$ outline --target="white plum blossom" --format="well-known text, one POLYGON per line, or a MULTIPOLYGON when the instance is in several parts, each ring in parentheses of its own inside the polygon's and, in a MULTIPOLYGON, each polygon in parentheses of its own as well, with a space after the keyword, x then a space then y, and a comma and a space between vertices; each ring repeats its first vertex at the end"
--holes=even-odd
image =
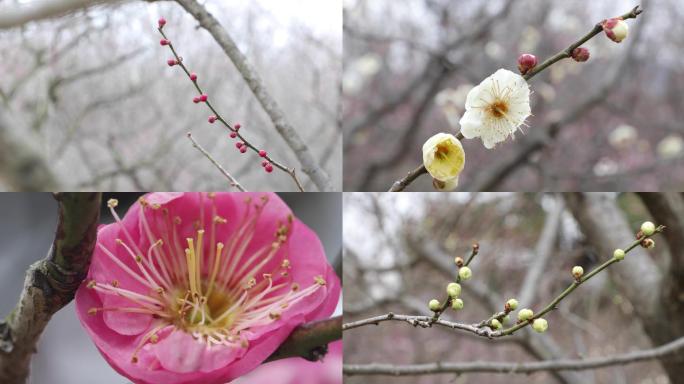
POLYGON ((530 101, 530 89, 525 79, 519 75, 509 70, 500 69, 484 80, 469 92, 466 101, 466 111, 460 120, 461 132, 465 138, 471 139, 477 137, 481 138, 485 147, 489 149, 513 135, 531 114, 530 101))

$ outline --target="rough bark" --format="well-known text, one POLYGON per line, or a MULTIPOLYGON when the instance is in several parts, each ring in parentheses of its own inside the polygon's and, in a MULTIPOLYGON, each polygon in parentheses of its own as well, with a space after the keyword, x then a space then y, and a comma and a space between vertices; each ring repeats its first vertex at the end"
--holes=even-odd
POLYGON ((53 244, 46 258, 35 263, 28 269, 22 293, 18 302, 13 310, 5 319, 0 321, 0 383, 13 384, 25 383, 29 374, 30 362, 40 336, 53 314, 70 302, 73 298, 78 287, 87 274, 93 249, 95 245, 99 218, 101 193, 62 193, 55 195, 59 208, 59 220, 53 244))
POLYGON ((288 338, 266 361, 267 362, 285 358, 296 357, 301 357, 310 361, 319 361, 327 352, 327 343, 342 339, 342 316, 338 316, 332 318, 304 324, 295 329, 288 338))

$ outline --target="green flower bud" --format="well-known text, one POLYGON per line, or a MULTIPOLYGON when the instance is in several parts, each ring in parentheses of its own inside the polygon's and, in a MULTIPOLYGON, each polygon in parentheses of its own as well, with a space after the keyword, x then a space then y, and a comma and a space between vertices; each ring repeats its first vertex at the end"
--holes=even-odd
POLYGON ((456 298, 460 295, 461 291, 461 285, 457 283, 453 282, 448 284, 446 290, 448 295, 452 298, 456 298))
POLYGON ((533 322, 532 326, 535 331, 539 333, 541 333, 545 332, 548 328, 548 323, 545 319, 541 318, 536 318, 533 322))
POLYGON ((472 276, 472 272, 469 267, 464 266, 459 269, 459 277, 464 281, 470 279, 472 276))
POLYGON ((507 315, 503 318, 503 324, 507 324, 510 323, 510 317, 511 316, 507 315))
POLYGON ((532 310, 527 308, 523 309, 521 309, 518 313, 518 319, 521 321, 526 321, 533 317, 534 314, 532 310))
POLYGON ((646 236, 650 236, 654 234, 656 228, 654 223, 650 222, 651 221, 647 221, 641 224, 641 232, 646 236))
POLYGON ((615 249, 614 253, 613 255, 615 259, 619 261, 624 259, 625 255, 625 254, 624 250, 620 249, 615 249))
POLYGON ((575 278, 576 279, 580 279, 582 276, 584 272, 583 268, 580 266, 574 266, 572 269, 572 274, 575 278))
POLYGON ((433 300, 430 300, 428 305, 430 310, 433 311, 438 311, 441 307, 439 300, 435 299, 431 299, 433 300))
POLYGON ((464 305, 464 303, 462 299, 453 299, 452 302, 452 309, 456 310, 460 310, 463 309, 464 305))
POLYGON ((498 330, 498 329, 502 328, 502 326, 501 322, 497 319, 492 319, 490 322, 491 327, 498 330))
POLYGON ((516 299, 510 299, 506 302, 505 307, 506 311, 510 311, 509 312, 517 309, 519 303, 518 302, 516 299))

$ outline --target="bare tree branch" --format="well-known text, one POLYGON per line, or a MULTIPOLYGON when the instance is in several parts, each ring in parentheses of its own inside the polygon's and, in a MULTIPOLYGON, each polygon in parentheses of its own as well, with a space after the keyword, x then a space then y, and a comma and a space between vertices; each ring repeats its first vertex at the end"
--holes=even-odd
POLYGON ((332 318, 304 324, 295 329, 271 356, 265 361, 267 362, 285 358, 296 357, 301 357, 311 361, 316 361, 321 359, 327 352, 327 343, 342 339, 342 316, 337 316, 332 318))
POLYGON ((263 82, 253 66, 239 49, 235 42, 214 16, 207 11, 204 6, 195 0, 175 0, 198 21, 201 26, 209 32, 233 63, 273 123, 277 131, 294 153, 301 165, 302 171, 308 175, 320 191, 331 191, 333 187, 326 172, 318 165, 312 154, 295 129, 285 117, 285 113, 267 90, 263 82))
POLYGON ((95 245, 99 220, 101 193, 62 193, 55 196, 59 205, 59 220, 53 244, 46 258, 35 263, 28 269, 24 286, 20 299, 10 315, 0 322, 0 382, 7 384, 25 383, 28 376, 31 357, 36 351, 36 345, 40 336, 53 314, 70 302, 81 282, 85 277, 89 268, 92 251, 95 245))
POLYGON ((457 363, 443 362, 409 365, 374 364, 360 365, 345 364, 343 370, 345 375, 391 375, 395 376, 437 374, 447 373, 454 374, 481 372, 508 374, 526 374, 543 371, 582 370, 595 369, 617 365, 624 365, 661 358, 684 349, 684 336, 664 345, 651 349, 631 352, 618 355, 586 359, 563 359, 524 363, 496 362, 471 362, 457 363))
POLYGON ((37 0, 27 4, 8 5, 4 6, 0 9, 0 29, 7 29, 23 25, 32 21, 36 21, 59 16, 92 6, 100 4, 121 2, 123 0, 37 0))

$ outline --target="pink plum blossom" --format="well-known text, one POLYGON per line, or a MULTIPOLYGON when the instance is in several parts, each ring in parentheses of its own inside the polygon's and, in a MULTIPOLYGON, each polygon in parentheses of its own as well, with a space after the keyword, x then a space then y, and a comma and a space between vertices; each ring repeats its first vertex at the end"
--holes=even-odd
POLYGON ((279 360, 262 365, 253 371, 235 381, 235 384, 342 384, 343 341, 337 341, 329 344, 328 352, 322 361, 312 362, 299 358, 292 358, 279 360))
POLYGON ((101 226, 88 275, 76 294, 77 315, 101 353, 114 369, 134 382, 147 384, 226 383, 258 367, 287 337, 298 324, 328 317, 333 313, 340 294, 340 282, 327 261, 319 239, 313 231, 293 216, 286 204, 276 194, 230 193, 151 193, 139 199, 121 220, 114 209, 118 204, 115 199, 107 202, 117 223, 101 226))

